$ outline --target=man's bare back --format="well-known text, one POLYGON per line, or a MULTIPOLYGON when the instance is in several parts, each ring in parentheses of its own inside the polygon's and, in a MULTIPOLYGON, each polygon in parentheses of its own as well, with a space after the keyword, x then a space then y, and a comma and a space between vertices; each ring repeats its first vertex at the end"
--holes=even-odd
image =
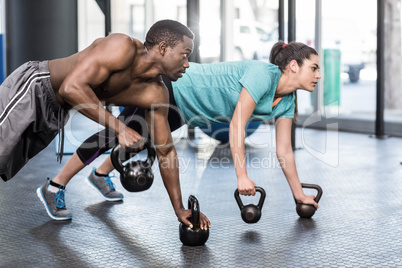
MULTIPOLYGON (((70 106, 58 91, 65 88, 68 85, 73 85, 81 81, 85 84, 89 85, 97 98, 107 104, 124 105, 147 106, 147 95, 160 96, 165 94, 160 92, 164 87, 161 81, 159 74, 163 72, 159 66, 155 66, 155 59, 149 57, 147 49, 140 41, 121 34, 113 34, 105 38, 100 38, 96 40, 87 48, 79 52, 68 57, 49 61, 49 68, 51 76, 51 82, 56 94, 58 102, 64 106, 70 106), (108 51, 116 55, 107 59, 108 51), (98 72, 103 69, 107 71, 107 75, 98 72), (119 51, 117 54, 115 50, 117 46, 119 51)), ((184 73, 185 68, 181 67, 172 78, 177 79, 184 73)), ((192 49, 190 41, 187 48, 192 49)))

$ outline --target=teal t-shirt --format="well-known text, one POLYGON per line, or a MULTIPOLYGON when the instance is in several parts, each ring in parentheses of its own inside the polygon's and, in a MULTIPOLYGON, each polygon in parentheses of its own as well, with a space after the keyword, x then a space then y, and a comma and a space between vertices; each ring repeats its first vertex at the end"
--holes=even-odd
POLYGON ((293 93, 284 96, 276 106, 272 107, 273 100, 278 82, 281 75, 279 68, 275 65, 259 61, 251 61, 226 62, 207 64, 190 63, 190 67, 186 71, 183 77, 172 83, 174 96, 178 107, 181 111, 185 121, 190 127, 200 126, 217 123, 230 123, 234 111, 241 91, 243 87, 247 90, 256 103, 256 107, 251 117, 260 120, 268 120, 277 117, 293 118, 295 106, 293 93))

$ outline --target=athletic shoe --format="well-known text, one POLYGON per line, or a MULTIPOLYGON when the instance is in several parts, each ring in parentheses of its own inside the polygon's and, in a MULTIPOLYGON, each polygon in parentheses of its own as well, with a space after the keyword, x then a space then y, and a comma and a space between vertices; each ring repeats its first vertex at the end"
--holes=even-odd
POLYGON ((111 172, 109 173, 107 177, 99 176, 96 175, 95 172, 96 169, 94 168, 90 175, 87 177, 86 181, 88 185, 102 195, 103 198, 108 201, 120 201, 124 198, 123 194, 117 191, 116 192, 115 186, 111 179, 115 175, 111 172))
POLYGON ((39 198, 44 205, 47 212, 50 217, 55 220, 68 220, 72 219, 72 215, 70 211, 66 209, 64 197, 65 191, 65 185, 60 185, 58 193, 53 193, 48 190, 49 185, 50 181, 48 177, 48 181, 41 187, 37 188, 37 194, 39 198))

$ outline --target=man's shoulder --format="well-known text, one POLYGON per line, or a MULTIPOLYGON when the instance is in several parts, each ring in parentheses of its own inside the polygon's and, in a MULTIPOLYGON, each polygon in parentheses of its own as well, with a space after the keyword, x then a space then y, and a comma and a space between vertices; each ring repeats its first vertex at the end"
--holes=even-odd
POLYGON ((149 108, 154 109, 165 108, 168 106, 166 106, 169 102, 169 95, 168 90, 164 83, 163 82, 161 78, 159 82, 158 78, 157 80, 152 81, 147 88, 144 93, 144 99, 147 99, 149 102, 149 108))
POLYGON ((116 48, 116 50, 120 51, 124 51, 124 49, 128 49, 131 50, 133 49, 140 50, 144 48, 144 44, 139 40, 131 37, 128 35, 121 33, 113 33, 105 37, 96 39, 93 44, 97 45, 102 44, 107 47, 116 48))
POLYGON ((159 98, 164 99, 167 95, 168 97, 168 90, 161 77, 160 76, 156 78, 155 78, 150 81, 149 82, 147 88, 147 93, 153 95, 154 98, 159 99, 159 98))
POLYGON ((135 39, 126 34, 122 33, 113 33, 109 34, 106 38, 105 36, 105 39, 122 40, 126 40, 131 41, 136 40, 138 39, 135 39))

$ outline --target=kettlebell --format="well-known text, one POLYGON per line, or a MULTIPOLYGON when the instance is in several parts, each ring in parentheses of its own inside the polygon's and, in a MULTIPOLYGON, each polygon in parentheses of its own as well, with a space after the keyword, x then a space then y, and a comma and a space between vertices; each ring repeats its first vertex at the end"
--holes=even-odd
POLYGON ((190 195, 188 201, 188 209, 191 209, 191 222, 193 225, 193 229, 181 222, 179 226, 179 231, 180 239, 183 244, 187 246, 200 246, 205 244, 209 237, 209 228, 203 231, 200 227, 200 212, 199 203, 197 199, 194 195, 190 195))
POLYGON ((250 204, 244 206, 241 200, 238 189, 235 190, 234 196, 237 203, 241 211, 241 216, 244 222, 249 223, 254 223, 258 222, 261 217, 261 211, 266 195, 265 190, 262 188, 257 186, 256 185, 255 190, 261 194, 259 200, 258 205, 250 204))
POLYGON ((155 147, 151 141, 147 140, 144 145, 148 152, 147 160, 143 161, 139 160, 135 161, 130 161, 125 165, 121 164, 136 154, 130 156, 130 153, 125 151, 120 144, 114 147, 111 153, 111 160, 114 167, 120 174, 120 180, 122 185, 127 191, 132 192, 136 192, 143 191, 149 189, 153 182, 154 178, 152 167, 155 159, 156 151, 155 147), (121 155, 124 155, 124 160, 121 159, 121 155))
MULTIPOLYGON (((316 209, 313 205, 298 203, 297 202, 295 198, 296 206, 296 210, 298 215, 302 218, 311 218, 314 214, 316 210, 316 209)), ((317 194, 314 200, 318 203, 321 197, 323 192, 322 189, 319 185, 311 184, 307 184, 303 183, 301 184, 302 188, 306 188, 315 189, 317 190, 317 194)))

